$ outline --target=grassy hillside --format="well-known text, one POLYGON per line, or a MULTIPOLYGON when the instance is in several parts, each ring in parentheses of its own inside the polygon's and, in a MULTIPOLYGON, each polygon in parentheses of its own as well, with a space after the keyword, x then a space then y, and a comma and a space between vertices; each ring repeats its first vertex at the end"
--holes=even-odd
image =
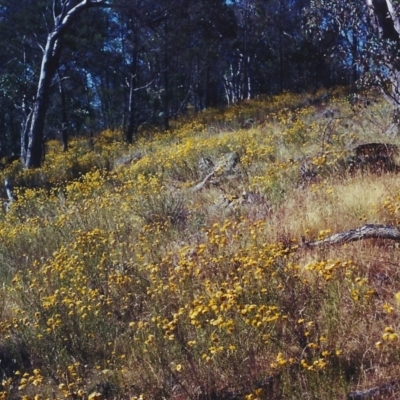
POLYGON ((49 398, 96 399, 340 399, 353 392, 379 386, 399 378, 400 255, 397 243, 385 240, 365 240, 344 245, 309 248, 301 244, 369 223, 397 224, 400 216, 400 182, 397 173, 365 168, 351 171, 347 161, 356 145, 371 142, 400 143, 399 137, 388 137, 391 110, 381 98, 371 95, 369 101, 355 100, 339 90, 328 97, 284 95, 246 102, 225 110, 212 110, 177 120, 168 134, 144 129, 138 142, 130 148, 122 142, 120 132, 102 132, 92 145, 83 139, 73 141, 65 154, 57 142, 50 142, 42 170, 24 171, 17 162, 0 171, 1 179, 9 177, 19 198, 0 217, 1 330, 0 353, 2 377, 1 398, 45 399, 49 398))

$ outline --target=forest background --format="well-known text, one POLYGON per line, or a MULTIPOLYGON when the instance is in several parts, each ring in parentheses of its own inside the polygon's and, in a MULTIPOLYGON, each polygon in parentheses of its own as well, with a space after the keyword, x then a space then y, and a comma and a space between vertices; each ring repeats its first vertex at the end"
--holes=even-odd
POLYGON ((1 0, 0 5, 0 106, 2 111, 0 117, 0 157, 20 157, 27 167, 41 165, 46 140, 57 138, 63 141, 66 150, 69 137, 95 134, 101 130, 121 128, 127 142, 132 143, 144 128, 154 125, 168 131, 171 119, 190 110, 201 111, 211 107, 218 107, 257 97, 261 94, 310 91, 341 85, 355 85, 364 71, 374 69, 373 57, 378 57, 376 40, 371 40, 371 24, 365 2, 343 2, 299 0, 243 1, 203 0, 194 2, 185 0, 135 1, 16 1, 1 0), (38 128, 30 125, 38 111, 38 102, 45 110, 38 128), (68 13, 78 5, 83 7, 67 24, 64 20, 68 13), (33 160, 29 160, 28 142, 36 137, 33 160), (55 42, 50 42, 58 28, 60 33, 55 42), (51 46, 51 60, 46 52, 49 42, 51 46))

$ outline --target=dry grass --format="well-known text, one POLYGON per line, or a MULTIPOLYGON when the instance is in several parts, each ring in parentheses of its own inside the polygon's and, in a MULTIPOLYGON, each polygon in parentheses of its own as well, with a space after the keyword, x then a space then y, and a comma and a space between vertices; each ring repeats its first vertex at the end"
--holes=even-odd
POLYGON ((302 240, 312 240, 368 223, 399 224, 400 199, 397 173, 348 172, 344 161, 356 144, 390 139, 381 136, 390 124, 390 108, 377 97, 369 104, 350 104, 340 90, 328 105, 305 106, 304 96, 285 95, 243 103, 227 110, 213 110, 177 121, 170 133, 146 132, 129 152, 141 154, 130 164, 115 166, 125 147, 118 132, 103 132, 96 140, 94 151, 77 139, 65 155, 57 143, 50 143, 46 163, 40 171, 24 171, 15 163, 1 172, 18 186, 18 200, 0 218, 0 270, 4 284, 0 291, 2 383, 1 398, 164 399, 339 399, 353 391, 374 387, 397 379, 399 368, 400 257, 397 244, 381 240, 361 241, 341 246, 310 249, 299 246, 302 240), (198 167, 201 158, 209 158, 216 166, 224 154, 237 151, 241 161, 232 173, 219 175, 199 192, 191 189, 204 178, 198 167), (249 117, 255 121, 246 127, 249 117))

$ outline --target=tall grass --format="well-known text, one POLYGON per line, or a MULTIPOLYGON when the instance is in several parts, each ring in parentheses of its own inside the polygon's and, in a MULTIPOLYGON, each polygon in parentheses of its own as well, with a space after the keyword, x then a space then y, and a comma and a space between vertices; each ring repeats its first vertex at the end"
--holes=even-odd
POLYGON ((290 94, 247 102, 225 110, 212 110, 176 121, 170 133, 147 132, 128 152, 141 154, 132 163, 111 167, 127 152, 120 132, 103 132, 90 150, 85 141, 75 140, 66 155, 57 143, 50 143, 43 169, 25 172, 16 162, 0 173, 15 184, 19 199, 0 218, 1 323, 2 398, 30 398, 229 399, 344 398, 348 393, 396 380, 399 372, 399 256, 396 245, 378 240, 312 249, 301 246, 301 240, 311 240, 368 223, 398 224, 399 214, 398 180, 395 173, 375 174, 371 171, 349 174, 344 160, 356 144, 369 141, 389 141, 381 135, 390 122, 390 108, 377 97, 368 108, 355 108, 339 91, 329 104, 308 106, 303 97, 290 94), (237 152, 241 161, 233 174, 221 176, 198 192, 191 189, 203 179, 198 166, 200 159, 209 158, 215 165, 229 152, 237 152), (313 169, 308 179, 301 171, 305 162, 313 169), (254 122, 248 126, 244 123, 251 117, 254 122))

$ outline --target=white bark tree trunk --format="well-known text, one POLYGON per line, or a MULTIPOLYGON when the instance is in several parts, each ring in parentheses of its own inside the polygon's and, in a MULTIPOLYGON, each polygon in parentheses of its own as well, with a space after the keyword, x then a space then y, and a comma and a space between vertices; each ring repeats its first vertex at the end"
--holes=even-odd
POLYGON ((399 57, 400 47, 400 21, 399 16, 396 11, 392 0, 366 0, 372 23, 378 34, 379 38, 388 42, 389 46, 382 48, 381 61, 387 70, 387 78, 389 79, 390 89, 386 90, 383 83, 381 86, 384 94, 387 99, 394 107, 396 112, 400 110, 400 61, 399 57))
POLYGON ((70 27, 73 21, 80 13, 86 9, 97 6, 105 7, 110 5, 103 0, 61 0, 61 11, 56 15, 55 8, 56 0, 53 0, 53 5, 54 29, 48 35, 45 48, 43 54, 39 79, 36 96, 32 107, 23 126, 21 138, 21 159, 26 168, 35 168, 40 167, 43 155, 43 142, 45 121, 48 105, 50 87, 57 70, 61 54, 63 37, 70 27))

